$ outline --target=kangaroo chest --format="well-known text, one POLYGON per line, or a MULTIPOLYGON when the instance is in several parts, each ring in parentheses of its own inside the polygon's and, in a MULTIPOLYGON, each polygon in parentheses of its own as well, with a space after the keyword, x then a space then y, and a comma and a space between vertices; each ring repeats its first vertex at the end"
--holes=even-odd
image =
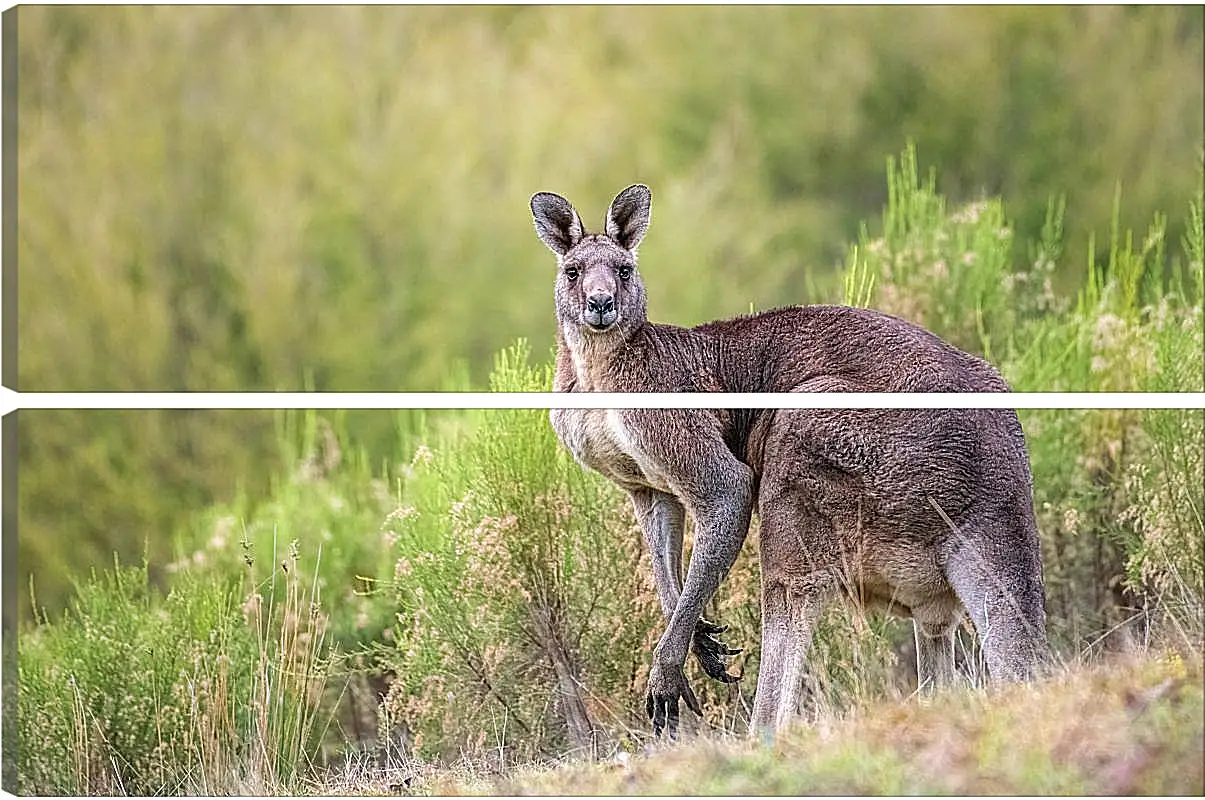
POLYGON ((560 440, 580 464, 600 473, 621 487, 628 489, 649 487, 662 491, 672 493, 663 468, 644 450, 625 424, 619 411, 612 409, 554 409, 551 413, 551 423, 560 440))

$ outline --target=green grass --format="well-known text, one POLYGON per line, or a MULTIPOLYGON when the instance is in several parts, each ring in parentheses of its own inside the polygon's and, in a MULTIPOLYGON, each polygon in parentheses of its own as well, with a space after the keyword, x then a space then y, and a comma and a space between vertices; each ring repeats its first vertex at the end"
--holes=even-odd
POLYGON ((325 638, 325 614, 295 546, 267 565, 268 577, 256 583, 248 567, 228 577, 183 571, 164 598, 148 587, 146 568, 116 567, 80 583, 70 611, 21 635, 18 660, 18 788, 21 793, 138 795, 290 792, 299 790, 311 775, 324 715, 320 701, 332 664, 325 638), (282 588, 279 601, 271 590, 282 588))

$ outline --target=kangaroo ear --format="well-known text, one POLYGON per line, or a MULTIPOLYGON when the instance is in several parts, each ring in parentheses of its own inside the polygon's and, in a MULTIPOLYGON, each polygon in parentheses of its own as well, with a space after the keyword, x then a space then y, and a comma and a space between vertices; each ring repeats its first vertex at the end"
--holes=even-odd
POLYGON ((651 193, 647 186, 639 183, 626 188, 616 196, 607 212, 605 228, 607 234, 624 248, 630 251, 635 250, 647 232, 650 220, 651 193))
POLYGON ((533 196, 530 203, 537 235, 557 255, 563 256, 584 237, 584 228, 577 212, 566 199, 556 194, 541 191, 533 196))

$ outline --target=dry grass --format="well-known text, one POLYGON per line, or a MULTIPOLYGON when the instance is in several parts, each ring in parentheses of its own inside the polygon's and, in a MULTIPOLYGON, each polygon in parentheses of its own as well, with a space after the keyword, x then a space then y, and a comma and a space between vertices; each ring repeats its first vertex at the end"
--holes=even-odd
POLYGON ((954 691, 926 700, 883 702, 793 729, 770 744, 733 737, 697 739, 639 754, 618 753, 604 762, 519 767, 500 777, 472 772, 471 766, 444 771, 411 769, 409 785, 390 787, 411 794, 563 794, 586 795, 637 794, 1019 794, 1199 795, 1205 792, 1202 663, 1199 653, 1146 655, 1096 665, 1065 667, 1041 683, 982 691, 954 691))

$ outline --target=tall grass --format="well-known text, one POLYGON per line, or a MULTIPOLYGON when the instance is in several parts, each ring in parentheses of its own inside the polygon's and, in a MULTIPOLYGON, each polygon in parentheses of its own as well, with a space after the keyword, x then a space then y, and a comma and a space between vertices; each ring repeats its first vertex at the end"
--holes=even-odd
POLYGON ((302 574, 300 554, 293 549, 279 563, 266 565, 272 576, 256 582, 249 574, 222 579, 181 571, 170 594, 160 599, 148 586, 146 569, 117 566, 78 585, 75 603, 61 620, 47 621, 21 637, 18 682, 18 786, 21 793, 155 795, 293 792, 303 789, 322 724, 321 694, 332 665, 325 639, 325 617, 312 583, 302 574), (283 602, 270 600, 274 583, 284 587, 283 602))

